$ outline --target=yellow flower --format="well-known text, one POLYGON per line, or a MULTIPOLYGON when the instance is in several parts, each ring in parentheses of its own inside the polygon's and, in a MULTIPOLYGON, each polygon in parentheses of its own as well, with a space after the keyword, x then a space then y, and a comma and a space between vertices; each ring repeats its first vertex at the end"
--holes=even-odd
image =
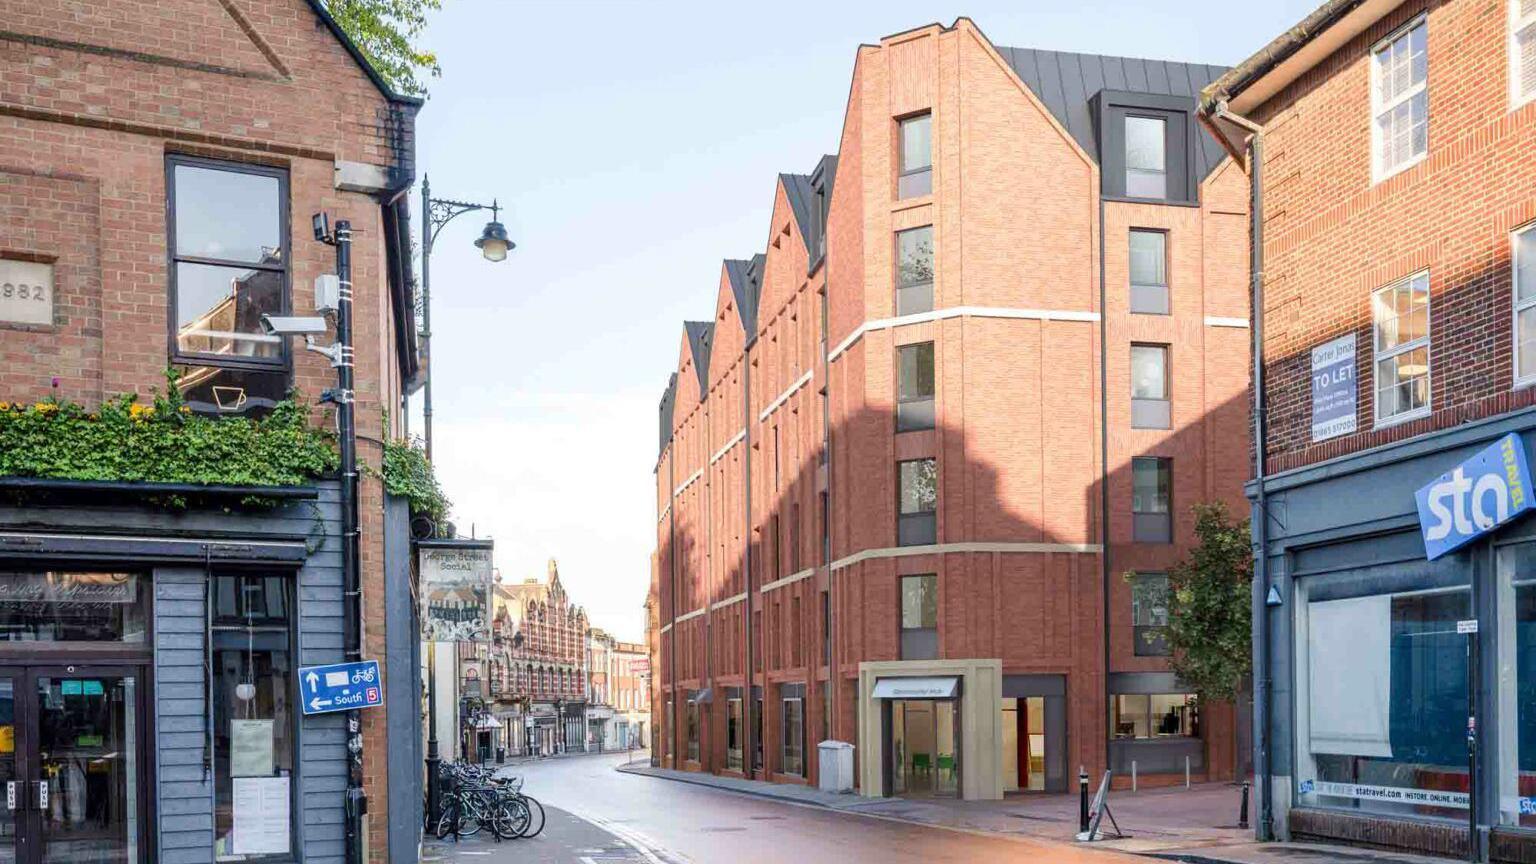
POLYGON ((190 414, 192 409, 188 406, 183 405, 178 408, 179 412, 185 414, 190 414))
POLYGON ((0 411, 9 411, 11 407, 10 402, 0 402, 0 411))
POLYGON ((36 412, 43 414, 49 414, 54 413, 59 409, 56 404, 44 402, 36 402, 33 407, 36 412))

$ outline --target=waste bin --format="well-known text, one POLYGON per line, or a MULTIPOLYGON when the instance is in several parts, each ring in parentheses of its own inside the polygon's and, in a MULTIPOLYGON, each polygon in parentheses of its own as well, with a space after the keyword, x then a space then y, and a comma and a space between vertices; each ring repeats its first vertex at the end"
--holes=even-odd
POLYGON ((505 762, 506 748, 503 746, 496 749, 496 764, 504 764, 505 762))
POLYGON ((828 740, 818 743, 819 771, 819 790, 850 794, 853 789, 853 761, 854 745, 846 742, 828 740))

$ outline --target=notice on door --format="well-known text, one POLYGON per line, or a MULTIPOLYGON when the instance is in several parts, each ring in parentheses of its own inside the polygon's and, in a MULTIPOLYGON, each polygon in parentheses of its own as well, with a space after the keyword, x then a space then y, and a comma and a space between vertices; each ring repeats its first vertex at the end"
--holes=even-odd
POLYGON ((233 854, 240 855, 287 854, 290 847, 290 808, 289 777, 232 778, 233 789, 232 816, 233 854))
POLYGON ((231 777, 269 777, 273 774, 274 758, 274 720, 242 720, 231 720, 231 777))

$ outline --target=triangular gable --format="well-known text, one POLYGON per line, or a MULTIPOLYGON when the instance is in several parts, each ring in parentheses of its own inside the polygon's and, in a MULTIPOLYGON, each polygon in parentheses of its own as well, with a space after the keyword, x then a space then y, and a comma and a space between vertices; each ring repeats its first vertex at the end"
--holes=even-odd
POLYGON ((685 321, 684 324, 698 380, 701 399, 708 393, 708 373, 714 326, 713 322, 703 321, 685 321))

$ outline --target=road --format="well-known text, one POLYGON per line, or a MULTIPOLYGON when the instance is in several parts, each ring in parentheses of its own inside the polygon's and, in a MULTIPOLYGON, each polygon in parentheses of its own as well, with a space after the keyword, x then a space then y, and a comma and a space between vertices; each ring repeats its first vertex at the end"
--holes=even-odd
POLYGON ((1150 859, 1044 841, 994 838, 801 806, 674 781, 615 772, 625 755, 570 756, 524 765, 515 770, 525 778, 525 790, 546 804, 549 825, 539 838, 498 843, 477 837, 459 844, 429 844, 423 861, 487 864, 642 862, 646 864, 708 864, 712 862, 780 864, 852 864, 856 862, 909 862, 931 864, 955 862, 1025 862, 1043 864, 1144 864, 1150 859))

